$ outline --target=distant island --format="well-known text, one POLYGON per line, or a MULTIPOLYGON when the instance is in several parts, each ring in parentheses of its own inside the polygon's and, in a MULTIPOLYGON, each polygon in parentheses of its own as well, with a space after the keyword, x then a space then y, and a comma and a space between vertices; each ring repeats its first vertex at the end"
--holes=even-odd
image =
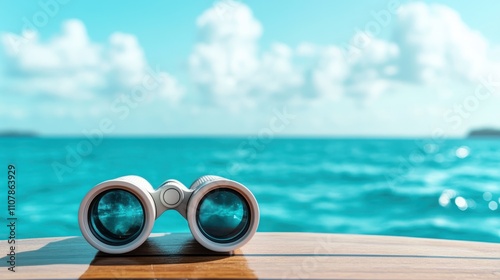
POLYGON ((0 138, 3 137, 36 137, 37 135, 37 133, 30 131, 24 131, 10 130, 6 130, 4 131, 0 131, 0 138))
POLYGON ((500 138, 500 129, 485 128, 483 129, 478 129, 472 130, 468 133, 467 137, 470 138, 482 138, 486 137, 491 138, 500 138))

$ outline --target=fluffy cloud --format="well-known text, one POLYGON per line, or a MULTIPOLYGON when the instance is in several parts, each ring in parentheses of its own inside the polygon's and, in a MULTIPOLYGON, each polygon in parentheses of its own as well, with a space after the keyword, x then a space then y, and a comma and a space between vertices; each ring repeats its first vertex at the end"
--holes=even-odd
MULTIPOLYGON (((221 5, 216 5, 202 14, 197 21, 200 34, 200 39, 189 59, 189 65, 193 80, 200 87, 202 92, 207 92, 223 98, 251 95, 256 98, 261 93, 277 94, 284 93, 309 98, 336 100, 344 96, 359 98, 373 98, 396 88, 400 84, 434 84, 452 80, 474 81, 480 76, 491 70, 494 64, 490 63, 492 50, 480 33, 468 27, 454 10, 442 5, 416 2, 402 5, 392 18, 394 30, 389 39, 381 39, 368 32, 359 32, 353 36, 352 42, 364 42, 354 54, 338 45, 316 45, 312 42, 306 42, 296 47, 292 47, 281 43, 272 45, 270 50, 263 50, 258 47, 263 28, 247 6, 238 2, 224 0, 223 13, 221 15, 221 5), (305 68, 296 61, 301 59, 309 60, 305 68)), ((386 23, 382 28, 390 28, 386 23)))
MULTIPOLYGON (((273 43, 267 48, 262 48, 259 41, 263 33, 263 26, 255 17, 249 7, 239 2, 229 0, 217 3, 199 16, 196 21, 199 38, 187 60, 194 92, 210 96, 224 104, 231 101, 253 103, 269 100, 277 96, 302 98, 310 100, 337 100, 343 97, 373 98, 393 89, 400 83, 415 84, 427 83, 434 84, 447 80, 474 81, 480 76, 499 68, 500 62, 491 62, 495 48, 489 46, 486 39, 466 25, 455 11, 443 5, 414 2, 401 6, 392 20, 394 31, 387 39, 378 38, 365 32, 354 34, 352 42, 365 42, 354 55, 337 44, 319 46, 311 42, 306 42, 297 46, 290 46, 283 43, 273 43)), ((111 35, 107 44, 98 44, 90 40, 81 21, 73 20, 64 23, 61 34, 44 43, 33 33, 17 36, 13 34, 3 34, 2 40, 7 58, 8 83, 9 91, 36 94, 40 93, 67 98, 87 98, 104 94, 126 92, 141 84, 151 68, 146 61, 144 52, 134 35, 117 33, 111 35), (16 39, 23 44, 15 44, 16 39)), ((184 91, 175 76, 159 71, 163 81, 154 93, 171 101, 179 101, 184 91)))
POLYGON ((320 46, 306 42, 294 48, 282 43, 274 43, 269 50, 261 50, 258 43, 262 33, 262 26, 254 17, 251 10, 242 3, 231 1, 224 1, 224 12, 221 16, 221 5, 216 4, 201 15, 196 22, 201 36, 189 59, 189 65, 193 81, 200 87, 201 91, 211 93, 227 102, 228 98, 235 98, 251 95, 254 99, 259 95, 293 95, 306 98, 323 98, 335 100, 344 95, 359 97, 376 96, 387 90, 398 71, 397 59, 399 55, 398 45, 371 37, 369 47, 363 48, 354 59, 348 59, 346 52, 336 45, 320 46), (307 67, 300 67, 296 61, 302 59, 308 60, 307 67))
POLYGON ((292 87, 296 87, 302 83, 302 77, 292 64, 293 52, 287 45, 277 43, 273 45, 269 51, 263 52, 259 50, 258 41, 262 33, 262 26, 254 17, 251 10, 245 5, 235 1, 225 1, 223 7, 217 4, 202 14, 197 20, 200 39, 189 58, 189 67, 193 81, 198 85, 202 92, 208 92, 222 99, 226 102, 230 99, 247 94, 273 93, 282 92, 292 87), (221 14, 221 8, 225 10, 221 14))
MULTIPOLYGON (((343 84, 349 73, 349 68, 344 54, 343 54, 341 49, 335 46, 325 47, 318 56, 315 67, 312 69, 311 82, 314 92, 311 96, 325 96, 334 99, 340 98, 344 92, 343 84)), ((308 53, 310 54, 311 48, 308 53)))
MULTIPOLYGON (((71 99, 80 99, 91 98, 103 94, 117 94, 129 92, 142 84, 150 68, 146 62, 144 53, 135 36, 121 33, 112 34, 107 45, 94 43, 89 39, 84 24, 77 20, 69 20, 63 24, 61 33, 47 42, 42 42, 34 32, 25 33, 20 36, 13 34, 2 34, 2 42, 7 58, 6 70, 9 77, 7 85, 8 91, 30 94, 42 94, 71 99)), ((163 77, 161 84, 156 88, 154 93, 171 101, 178 100, 183 91, 178 82, 168 73, 162 72, 156 74, 163 77)))
POLYGON ((397 12, 394 25, 395 29, 391 40, 383 40, 366 33, 356 33, 351 42, 365 42, 361 48, 357 48, 354 53, 350 50, 341 49, 335 45, 319 47, 308 44, 304 44, 298 48, 298 54, 317 57, 319 61, 313 69, 312 82, 319 96, 332 96, 337 98, 343 95, 357 97, 375 97, 395 87, 401 83, 434 85, 450 81, 476 82, 479 77, 498 68, 498 62, 494 62, 493 48, 489 46, 487 40, 477 31, 473 30, 464 23, 457 12, 443 5, 416 2, 402 5, 397 12))
POLYGON ((368 47, 364 49, 356 56, 350 60, 349 66, 350 72, 349 76, 345 80, 344 85, 348 94, 355 97, 368 98, 372 98, 377 97, 381 94, 391 89, 399 70, 397 63, 399 56, 399 48, 396 44, 375 38, 372 38, 368 47))
POLYGON ((474 81, 487 70, 489 46, 485 38, 477 31, 473 30, 464 23, 457 12, 446 6, 438 4, 427 4, 419 2, 407 4, 401 7, 398 12, 395 34, 395 41, 400 46, 401 52, 400 66, 401 70, 401 78, 416 82, 432 83, 445 79, 462 79, 474 81))

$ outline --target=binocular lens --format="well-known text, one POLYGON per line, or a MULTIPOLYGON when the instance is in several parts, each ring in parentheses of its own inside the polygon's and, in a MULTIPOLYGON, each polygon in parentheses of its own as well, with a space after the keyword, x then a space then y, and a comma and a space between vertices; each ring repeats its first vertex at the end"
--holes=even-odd
POLYGON ((94 199, 89 208, 89 220, 90 228, 96 237, 104 243, 111 245, 123 245, 135 240, 144 228, 145 222, 144 208, 137 197, 128 191, 121 189, 111 189, 100 194, 94 199))
POLYGON ((196 240, 207 249, 220 252, 228 252, 239 248, 248 242, 257 230, 259 219, 259 210, 257 202, 252 193, 244 186, 237 182, 220 177, 208 175, 200 177, 189 189, 177 180, 166 180, 156 191, 147 180, 138 176, 126 176, 102 182, 89 191, 83 199, 79 211, 79 225, 85 239, 93 246, 102 252, 117 254, 129 252, 137 248, 146 241, 152 230, 156 219, 167 210, 174 209, 187 219, 190 230, 196 240))
POLYGON ((242 195, 234 190, 226 188, 221 188, 210 191, 203 197, 198 206, 196 213, 198 227, 203 235, 210 240, 219 243, 230 243, 239 239, 246 233, 250 225, 251 220, 248 202, 242 195))

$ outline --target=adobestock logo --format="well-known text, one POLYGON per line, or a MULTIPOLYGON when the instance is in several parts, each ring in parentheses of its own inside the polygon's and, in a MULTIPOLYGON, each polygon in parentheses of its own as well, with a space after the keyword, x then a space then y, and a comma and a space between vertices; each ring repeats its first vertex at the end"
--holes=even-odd
POLYGON ((483 76, 479 78, 479 83, 475 86, 474 91, 463 98, 461 102, 453 104, 450 108, 444 112, 443 119, 446 126, 441 126, 437 127, 432 130, 431 137, 422 141, 415 141, 416 147, 407 157, 398 157, 398 162, 396 167, 392 169, 389 173, 385 175, 388 185, 395 187, 404 182, 409 175, 413 173, 416 168, 425 161, 426 156, 436 153, 435 149, 429 149, 425 147, 437 147, 442 144, 451 133, 459 130, 469 118, 471 118, 474 112, 478 111, 481 106, 494 95, 498 94, 500 90, 500 76, 497 74, 489 74, 487 77, 483 76))
POLYGON ((25 16, 22 19, 23 25, 22 29, 21 36, 9 35, 8 39, 13 51, 17 54, 19 52, 23 45, 36 38, 36 33, 38 33, 40 29, 48 25, 48 24, 52 18, 56 17, 59 12, 61 7, 69 3, 71 0, 42 0, 38 2, 39 9, 29 18, 25 16))
POLYGON ((386 8, 378 11, 371 11, 370 14, 372 19, 365 24, 363 28, 355 28, 355 35, 349 43, 342 46, 343 52, 349 62, 357 56, 361 54, 362 50, 367 48, 371 44, 373 39, 381 33, 383 29, 387 27, 393 19, 401 5, 399 1, 395 0, 392 0, 387 3, 386 8))
POLYGON ((486 78, 480 77, 480 82, 475 88, 474 93, 467 95, 459 104, 454 104, 452 109, 447 110, 444 114, 444 118, 447 123, 451 124, 451 128, 454 130, 458 130, 462 126, 463 122, 471 117, 473 113, 477 111, 480 107, 482 102, 486 101, 490 98, 492 94, 497 94, 500 87, 500 80, 498 75, 496 75, 496 80, 493 79, 493 75, 490 75, 486 78))

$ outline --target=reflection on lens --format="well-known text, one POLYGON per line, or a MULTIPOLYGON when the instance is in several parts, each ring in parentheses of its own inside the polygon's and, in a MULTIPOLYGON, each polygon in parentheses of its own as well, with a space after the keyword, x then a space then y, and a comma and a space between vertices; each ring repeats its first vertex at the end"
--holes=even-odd
POLYGON ((250 213, 248 204, 241 194, 231 189, 223 188, 208 192, 200 202, 198 206, 196 215, 198 226, 203 234, 209 239, 215 242, 224 243, 229 243, 237 240, 243 236, 249 228, 250 222, 250 213))
POLYGON ((124 245, 134 240, 139 235, 143 228, 145 223, 144 209, 137 197, 131 193, 127 191, 119 189, 114 189, 102 193, 94 199, 90 207, 89 218, 89 223, 94 234, 98 239, 107 244, 114 245, 124 245))

